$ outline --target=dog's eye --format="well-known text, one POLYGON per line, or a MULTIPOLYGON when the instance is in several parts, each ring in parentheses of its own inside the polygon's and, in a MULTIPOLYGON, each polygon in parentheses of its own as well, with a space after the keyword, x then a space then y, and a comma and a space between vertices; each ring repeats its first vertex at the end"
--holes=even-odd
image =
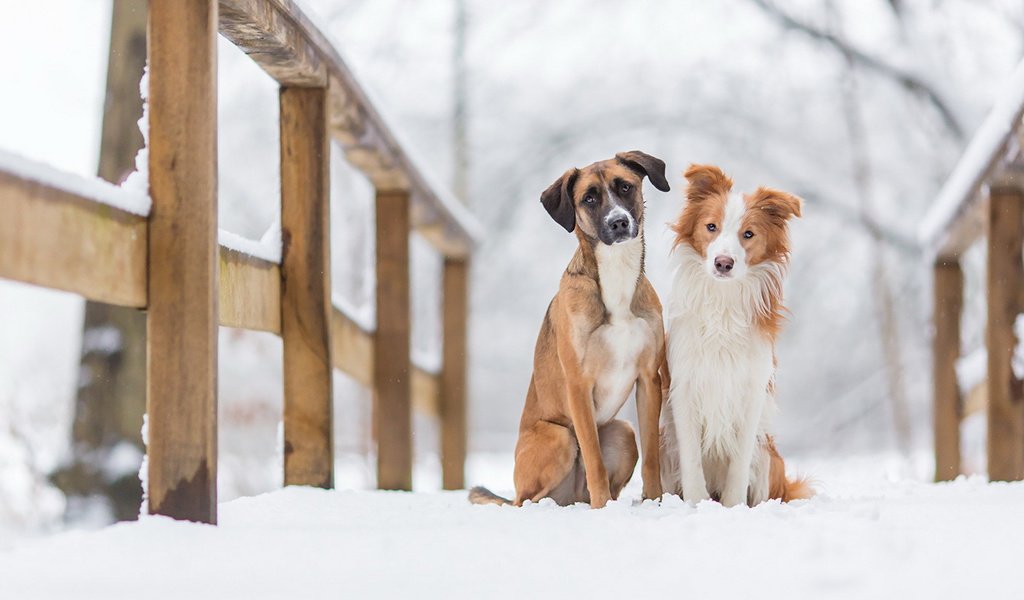
POLYGON ((590 205, 595 203, 596 201, 595 197, 592 195, 586 195, 583 199, 583 203, 590 205))
POLYGON ((622 194, 626 194, 630 192, 632 190, 632 186, 631 185, 627 183, 623 183, 620 187, 620 191, 622 194))
POLYGON ((753 231, 748 230, 743 233, 743 238, 745 239, 749 239, 753 237, 754 235, 753 231))
POLYGON ((709 223, 706 227, 709 232, 714 232, 717 230, 717 226, 713 223, 709 223))

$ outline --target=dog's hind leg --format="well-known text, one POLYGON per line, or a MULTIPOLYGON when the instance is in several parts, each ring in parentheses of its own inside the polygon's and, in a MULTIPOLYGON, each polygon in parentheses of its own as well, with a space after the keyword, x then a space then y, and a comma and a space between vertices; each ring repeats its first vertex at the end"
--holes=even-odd
POLYGON ((567 427, 546 421, 537 421, 528 430, 521 433, 516 449, 514 476, 516 491, 515 506, 521 506, 527 499, 536 502, 550 495, 552 491, 572 475, 577 462, 578 446, 574 435, 567 427))
POLYGON ((629 422, 622 420, 612 420, 598 429, 602 455, 609 477, 609 487, 610 495, 613 500, 617 499, 621 491, 632 477, 639 457, 635 432, 629 422))
POLYGON ((769 478, 771 462, 771 458, 767 446, 767 442, 764 436, 759 435, 755 448, 751 466, 750 481, 748 493, 748 505, 752 507, 768 500, 770 496, 769 478))

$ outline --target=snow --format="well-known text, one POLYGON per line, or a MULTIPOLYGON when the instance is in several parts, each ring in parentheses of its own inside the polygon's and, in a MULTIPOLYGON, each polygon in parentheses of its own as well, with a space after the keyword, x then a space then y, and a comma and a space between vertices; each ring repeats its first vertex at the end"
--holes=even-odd
POLYGON ((135 159, 135 171, 129 174, 121 185, 122 189, 131 190, 144 195, 149 196, 149 158, 148 154, 149 138, 149 126, 148 122, 149 116, 148 89, 149 75, 147 62, 139 84, 140 97, 143 101, 143 111, 137 125, 143 138, 143 145, 137 152, 135 159))
POLYGON ((250 256, 276 264, 280 264, 282 259, 281 227, 279 222, 274 222, 258 241, 249 239, 223 229, 218 229, 218 241, 221 246, 250 256))
POLYGON ((115 481, 125 476, 138 471, 140 463, 143 459, 143 455, 135 445, 126 441, 122 441, 113 447, 105 459, 101 467, 104 476, 107 481, 115 481))
MULTIPOLYGON (((927 248, 935 247, 941 238, 974 197, 993 163, 1000 158, 1008 143, 1008 139, 1019 124, 1024 110, 1024 61, 1021 61, 1006 84, 996 103, 971 141, 931 208, 926 214, 918 230, 918 241, 927 248)), ((1009 144, 1012 151, 1019 151, 1014 144, 1009 144)))
MULTIPOLYGON (((983 346, 956 361, 956 372, 960 390, 966 394, 986 380, 987 376, 987 349, 983 346)), ((1016 378, 1024 380, 1024 312, 1015 318, 1014 330, 1017 341, 1011 363, 1016 378)))
POLYGON ((955 366, 959 388, 963 394, 967 394, 987 379, 987 349, 983 346, 976 349, 969 354, 958 359, 955 366))
POLYGON ((442 369, 443 363, 443 359, 439 351, 412 347, 410 359, 412 364, 427 373, 435 375, 439 375, 442 369))
POLYGON ((51 187, 141 216, 148 216, 151 205, 149 196, 136 190, 119 187, 96 177, 86 177, 64 172, 43 163, 32 160, 4 150, 0 149, 0 172, 8 173, 25 180, 36 182, 46 186, 51 187))
POLYGON ((370 334, 376 330, 376 317, 375 308, 372 303, 367 303, 360 305, 354 304, 339 293, 332 294, 332 304, 336 308, 344 315, 353 322, 363 331, 370 334))
MULTIPOLYGON (((604 597, 839 598, 898 597, 1022 597, 1024 581, 1017 577, 1020 541, 1024 535, 1024 483, 988 483, 979 476, 939 485, 895 477, 891 456, 814 465, 825 491, 810 501, 728 509, 709 501, 693 507, 672 496, 658 503, 637 501, 638 482, 634 480, 622 499, 599 511, 582 506, 559 508, 547 501, 521 508, 468 505, 464 492, 411 493, 364 491, 328 491, 295 487, 221 504, 218 527, 150 517, 92 532, 72 532, 25 544, 1 556, 0 575, 6 596, 21 599, 71 597, 137 598, 143 589, 147 598, 418 597, 425 598, 604 597)), ((491 479, 501 486, 511 462, 507 456, 491 459, 491 479)))
POLYGON ((85 331, 83 335, 82 350, 83 354, 93 352, 110 355, 122 349, 122 339, 121 332, 118 328, 108 325, 93 327, 85 331))

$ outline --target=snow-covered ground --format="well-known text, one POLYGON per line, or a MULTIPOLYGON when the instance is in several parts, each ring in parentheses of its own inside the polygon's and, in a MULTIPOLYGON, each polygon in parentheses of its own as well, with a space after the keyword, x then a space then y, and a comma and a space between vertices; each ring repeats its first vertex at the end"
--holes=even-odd
MULTIPOLYGON (((918 478, 927 465, 911 469, 892 457, 876 456, 840 461, 790 461, 819 480, 821 495, 809 501, 727 509, 711 502, 692 507, 671 496, 660 504, 639 502, 636 480, 620 500, 597 512, 582 506, 560 508, 546 502, 522 508, 468 505, 464 492, 402 493, 291 488, 222 504, 217 528, 153 517, 92 532, 72 532, 30 542, 0 556, 0 588, 5 598, 327 598, 408 597, 431 598, 529 597, 708 598, 1024 598, 1019 562, 1024 543, 1024 484, 989 484, 979 477, 947 484, 929 484, 918 478)), ((508 492, 509 456, 475 456, 469 474, 508 492)))

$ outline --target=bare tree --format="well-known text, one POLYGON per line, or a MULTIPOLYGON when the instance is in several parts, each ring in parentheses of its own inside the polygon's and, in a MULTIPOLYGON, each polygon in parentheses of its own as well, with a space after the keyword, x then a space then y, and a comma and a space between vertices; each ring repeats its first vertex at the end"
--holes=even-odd
POLYGON ((470 153, 468 135, 468 95, 466 53, 468 23, 466 5, 466 0, 455 0, 454 36, 452 64, 453 68, 453 115, 454 189, 456 196, 464 203, 469 204, 470 153))
MULTIPOLYGON (((899 328, 896 303, 887 268, 886 243, 879 227, 867 227, 867 231, 871 239, 873 292, 880 339, 882 343, 892 419, 898 447, 904 455, 909 457, 913 444, 903 364, 903 348, 899 328)), ((858 69, 861 64, 843 40, 842 25, 836 17, 832 2, 828 6, 831 19, 835 24, 835 34, 830 34, 838 43, 846 62, 841 89, 844 118, 849 140, 852 172, 862 223, 875 223, 874 215, 876 211, 874 204, 875 193, 868 140, 865 133, 867 129, 862 111, 858 81, 858 69)))
MULTIPOLYGON (((920 76, 889 63, 882 59, 854 46, 842 37, 834 33, 802 21, 781 9, 769 0, 750 0, 785 27, 800 32, 833 48, 842 54, 847 61, 892 81, 905 89, 913 95, 922 99, 932 106, 938 112, 946 129, 959 140, 963 141, 965 137, 964 129, 950 103, 936 89, 920 76)), ((892 2, 893 9, 899 14, 900 2, 892 2)))

